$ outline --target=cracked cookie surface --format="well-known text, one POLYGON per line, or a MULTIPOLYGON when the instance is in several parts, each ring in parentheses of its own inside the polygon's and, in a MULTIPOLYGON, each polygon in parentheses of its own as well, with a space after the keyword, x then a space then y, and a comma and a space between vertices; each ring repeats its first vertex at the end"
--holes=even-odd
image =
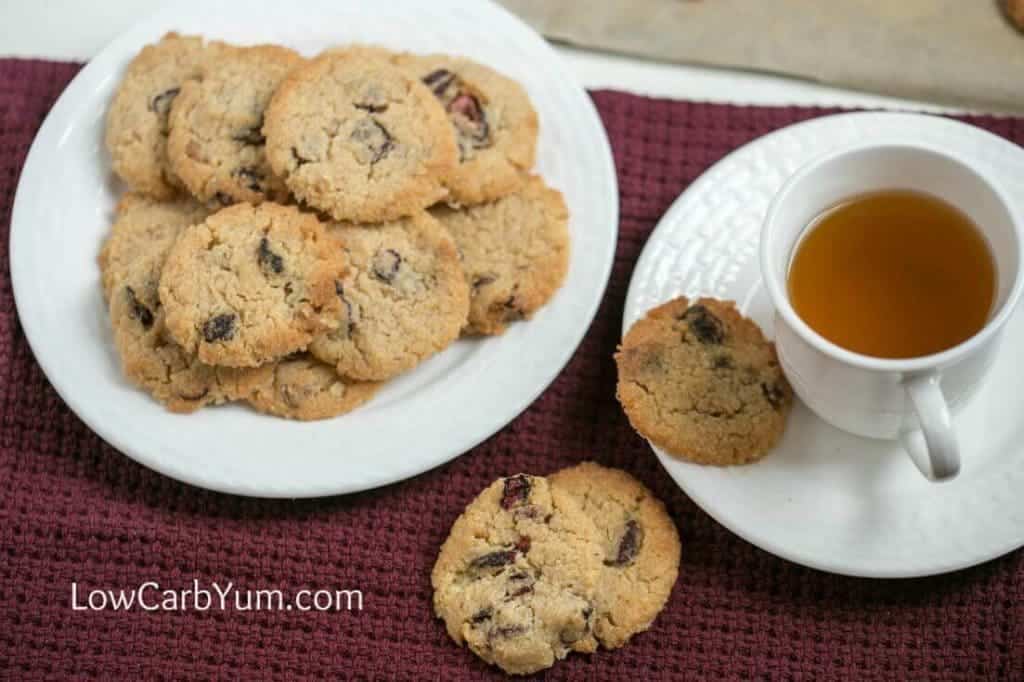
POLYGON ((185 352, 167 333, 165 313, 158 295, 158 285, 163 256, 158 255, 142 261, 127 270, 111 289, 109 309, 115 347, 120 358, 123 372, 132 383, 144 389, 173 412, 191 412, 201 407, 240 399, 248 395, 262 379, 258 370, 215 367, 200 362, 194 354, 185 352))
POLYGON ((349 274, 338 284, 336 291, 341 307, 336 329, 314 339, 309 351, 319 359, 335 367, 339 374, 362 380, 383 380, 409 369, 456 341, 468 315, 469 291, 454 242, 445 229, 426 212, 420 211, 415 215, 388 223, 368 226, 340 224, 329 227, 329 232, 339 243, 350 265, 349 274))
POLYGON ((371 399, 381 384, 374 382, 360 382, 339 376, 333 368, 305 354, 301 354, 272 363, 263 379, 246 397, 247 402, 260 412, 304 421, 329 418, 350 412, 371 399))
POLYGON ((457 158, 456 140, 443 108, 428 88, 401 69, 384 60, 352 51, 327 52, 293 71, 272 98, 266 117, 267 154, 273 169, 298 198, 340 220, 375 222, 390 220, 411 214, 445 197, 442 181, 453 169, 457 158))
POLYGON ((471 303, 466 333, 491 335, 503 333, 510 322, 529 318, 552 297, 561 286, 567 274, 569 259, 568 211, 561 193, 546 186, 540 177, 531 176, 519 191, 490 203, 459 209, 438 206, 430 211, 452 234, 462 255, 462 265, 470 285, 471 303))
POLYGON ((167 34, 157 43, 144 47, 130 63, 113 99, 107 114, 105 140, 115 173, 136 190, 156 198, 169 199, 179 192, 182 183, 171 168, 167 154, 168 120, 172 105, 184 84, 199 77, 200 65, 217 54, 222 45, 218 43, 205 45, 202 38, 195 36, 182 36, 172 32, 167 34))
POLYGON ((651 310, 628 331, 615 357, 618 369, 617 396, 634 428, 651 442, 680 458, 704 464, 727 465, 748 463, 763 457, 781 436, 792 402, 792 391, 780 369, 774 348, 754 322, 741 316, 732 302, 703 298, 693 302, 682 296, 651 310))
POLYGON ((236 367, 254 367, 304 349, 316 334, 336 327, 341 304, 335 289, 347 270, 344 255, 316 217, 293 208, 266 202, 258 206, 239 204, 223 209, 184 231, 169 253, 161 278, 159 295, 165 309, 167 327, 172 337, 187 351, 206 363, 236 367))
POLYGON ((459 152, 457 165, 446 181, 450 194, 449 200, 455 204, 469 205, 490 201, 513 192, 522 185, 525 172, 534 165, 538 132, 538 118, 524 89, 518 83, 488 67, 469 59, 440 54, 430 55, 401 54, 394 57, 394 62, 411 73, 428 87, 443 105, 456 136, 459 152))
POLYGON ((648 629, 667 601, 677 577, 680 559, 680 542, 675 525, 662 504, 645 486, 624 471, 604 467, 592 462, 585 462, 548 476, 551 487, 567 491, 597 528, 603 552, 603 564, 595 594, 594 632, 601 644, 610 649, 622 646, 633 635, 648 629))
POLYGON ((267 199, 283 202, 289 195, 283 181, 272 172, 266 156, 263 129, 264 112, 274 92, 290 71, 303 60, 291 49, 270 45, 248 47, 223 46, 215 59, 206 60, 200 69, 200 77, 182 85, 171 112, 167 151, 172 169, 192 194, 202 201, 221 206, 243 201, 257 203, 267 199))
POLYGON ((474 500, 454 524, 432 571, 435 613, 445 622, 449 635, 459 644, 465 644, 484 660, 514 674, 527 674, 546 668, 572 651, 593 652, 597 644, 593 633, 594 593, 600 573, 602 557, 596 528, 566 491, 551 487, 544 478, 521 474, 495 481, 474 500))
POLYGON ((112 290, 140 260, 147 260, 161 270, 166 255, 182 231, 189 226, 203 221, 210 214, 207 209, 189 197, 166 201, 156 200, 135 192, 130 192, 123 195, 116 208, 115 221, 98 257, 105 301, 109 301, 112 290))

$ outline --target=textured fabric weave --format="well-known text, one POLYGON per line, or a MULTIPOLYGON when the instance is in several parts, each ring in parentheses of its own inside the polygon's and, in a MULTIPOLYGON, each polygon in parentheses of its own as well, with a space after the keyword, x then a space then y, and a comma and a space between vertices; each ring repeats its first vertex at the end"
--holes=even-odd
MULTIPOLYGON (((203 491, 150 472, 115 451, 81 423, 56 395, 32 357, 16 317, 9 279, 8 230, 16 183, 27 149, 46 112, 79 66, 35 61, 0 60, 0 577, 0 677, 13 679, 78 678, 232 678, 485 679, 501 675, 452 643, 432 614, 429 573, 440 544, 463 507, 495 477, 521 471, 544 474, 587 457, 630 470, 666 501, 683 537, 682 571, 669 603, 651 630, 618 651, 571 657, 548 672, 552 679, 961 679, 1024 680, 1024 553, 1018 552, 970 570, 924 580, 876 581, 835 577, 791 564, 745 543, 710 519, 675 487, 646 445, 630 428, 614 398, 614 354, 629 275, 649 233, 674 198, 708 166, 739 145, 785 124, 829 113, 821 109, 736 107, 649 99, 610 91, 593 93, 612 142, 621 190, 621 232, 610 286, 597 318, 571 363, 537 402, 496 436, 447 465, 400 484, 363 494, 310 501, 259 501, 203 491), (256 589, 362 589, 364 611, 335 613, 247 611, 125 612, 71 610, 71 582, 79 582, 79 604, 88 590, 130 588, 148 580, 177 589, 189 588, 193 579, 256 589)), ((968 121, 1019 143, 1024 142, 1024 120, 975 117, 968 121)))

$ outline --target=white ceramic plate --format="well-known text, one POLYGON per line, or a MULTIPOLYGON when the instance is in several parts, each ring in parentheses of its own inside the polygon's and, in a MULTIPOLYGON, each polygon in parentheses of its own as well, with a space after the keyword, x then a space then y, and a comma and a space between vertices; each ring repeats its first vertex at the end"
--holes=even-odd
POLYGON ((466 451, 510 422, 548 386, 572 355, 594 316, 609 277, 617 235, 618 210, 615 172, 605 132, 589 98, 545 41, 514 17, 491 2, 392 0, 379 2, 239 0, 176 5, 126 32, 90 61, 61 96, 34 140, 18 186, 11 229, 11 275, 21 322, 40 365, 63 399, 91 428, 118 449, 150 468, 199 486, 239 494, 280 497, 306 497, 362 490, 417 475, 466 451), (106 108, 126 64, 143 45, 156 40, 169 29, 244 44, 275 41, 311 55, 326 47, 356 41, 418 52, 455 51, 489 64, 525 84, 541 121, 537 171, 565 194, 571 213, 572 254, 568 279, 556 297, 528 323, 513 325, 503 337, 480 341, 462 341, 386 386, 370 404, 343 418, 304 424, 262 416, 240 405, 206 410, 187 416, 172 415, 121 377, 101 296, 95 257, 109 225, 120 186, 112 177, 102 138, 106 108))
MULTIPOLYGON (((825 424, 800 403, 795 406, 782 441, 764 460, 749 466, 727 468, 705 467, 682 462, 655 448, 663 465, 685 492, 719 522, 743 538, 772 553, 807 566, 843 574, 874 577, 907 577, 941 573, 983 562, 1024 545, 1024 380, 1019 348, 1024 347, 1024 316, 1019 309, 1007 329, 1002 351, 979 395, 955 417, 964 457, 962 474, 950 484, 931 484, 920 475, 898 445, 854 437, 825 424)), ((709 169, 677 199, 651 236, 635 269, 625 306, 624 331, 647 310, 678 295, 706 295, 733 300, 772 337, 772 312, 761 282, 758 258, 761 223, 772 196, 791 173, 814 157, 842 145, 879 140, 929 143, 973 158, 1003 184, 1009 196, 1024 200, 1024 149, 977 128, 942 118, 890 113, 854 113, 816 119, 779 130, 742 147, 709 169)))

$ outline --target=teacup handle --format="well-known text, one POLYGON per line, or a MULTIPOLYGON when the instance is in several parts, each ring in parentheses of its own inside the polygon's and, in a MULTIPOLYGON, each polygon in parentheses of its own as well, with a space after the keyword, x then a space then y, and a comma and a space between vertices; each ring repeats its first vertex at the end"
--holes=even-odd
POLYGON ((931 481, 939 482, 953 479, 960 471, 960 453, 948 406, 940 388, 940 376, 937 371, 907 377, 903 383, 909 399, 917 414, 920 430, 905 431, 901 437, 903 446, 923 475, 931 481))

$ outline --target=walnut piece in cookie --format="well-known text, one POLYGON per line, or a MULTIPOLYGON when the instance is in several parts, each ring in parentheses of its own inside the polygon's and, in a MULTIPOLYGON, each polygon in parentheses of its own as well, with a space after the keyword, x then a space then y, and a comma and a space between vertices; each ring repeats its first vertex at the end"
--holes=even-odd
POLYGON ((552 298, 564 281, 568 271, 570 246, 568 227, 568 210, 561 193, 546 186, 540 177, 531 176, 519 190, 494 202, 458 209, 440 206, 430 211, 453 235, 462 256, 462 265, 470 287, 471 303, 465 333, 494 335, 503 333, 511 322, 529 318, 552 298))
POLYGON ((512 674, 527 674, 546 668, 572 651, 593 652, 598 644, 593 634, 595 593, 603 559, 596 527, 567 492, 551 487, 544 478, 520 474, 495 481, 465 508, 442 547, 432 573, 435 612, 445 622, 449 635, 459 644, 466 644, 476 655, 512 674))
POLYGON ((453 170, 457 157, 455 137, 443 108, 425 85, 384 59, 368 56, 360 50, 326 52, 292 72, 274 95, 267 110, 264 128, 267 140, 266 150, 273 171, 283 178, 289 189, 301 200, 341 221, 378 222, 392 220, 417 212, 446 196, 443 180, 453 170))
POLYGON ((265 139, 262 131, 265 108, 280 83, 303 59, 290 49, 271 45, 249 47, 224 46, 216 59, 206 61, 200 70, 200 78, 183 84, 170 117, 170 131, 167 146, 171 167, 194 196, 217 207, 243 201, 254 203, 269 199, 283 202, 289 193, 282 180, 274 175, 265 154, 265 139))
POLYGON ((634 428, 655 445, 680 458, 703 464, 730 465, 747 463, 763 457, 781 437, 792 402, 792 390, 781 371, 774 348, 754 322, 739 315, 733 303, 706 298, 693 302, 682 296, 651 310, 628 331, 615 357, 618 369, 617 396, 634 428))
POLYGON ((567 491, 597 527, 604 551, 603 566, 595 596, 594 632, 603 646, 610 649, 622 646, 633 635, 649 628, 657 614, 664 608, 677 577, 680 560, 680 542, 675 525, 662 504, 645 486, 624 471, 604 467, 592 462, 585 462, 548 476, 551 487, 567 491))
POLYGON ((346 258, 316 217, 293 208, 266 202, 258 206, 239 204, 223 209, 183 233, 169 253, 160 281, 160 298, 167 313, 167 327, 172 337, 189 353, 196 353, 202 362, 233 367, 254 367, 305 349, 316 334, 336 328, 341 305, 335 286, 347 274, 346 258))

